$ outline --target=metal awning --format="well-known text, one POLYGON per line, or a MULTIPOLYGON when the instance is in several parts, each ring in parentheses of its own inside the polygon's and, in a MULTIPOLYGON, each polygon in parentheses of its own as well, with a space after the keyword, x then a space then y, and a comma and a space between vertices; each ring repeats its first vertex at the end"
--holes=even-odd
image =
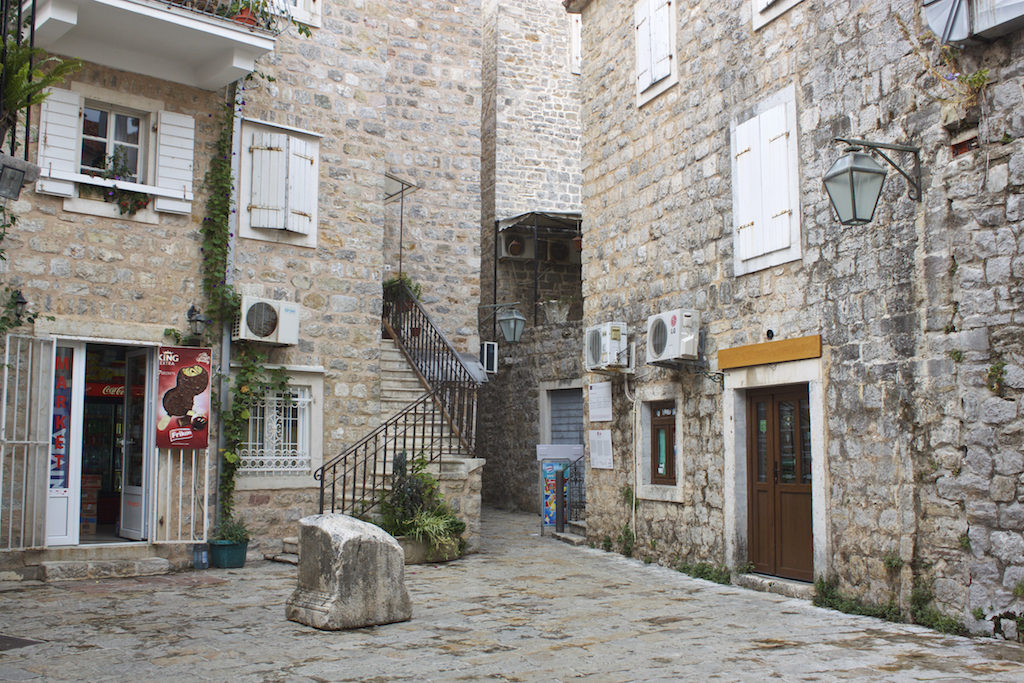
POLYGON ((535 227, 540 235, 560 234, 564 236, 566 233, 577 234, 581 233, 582 216, 577 212, 558 212, 534 211, 503 219, 497 222, 498 231, 515 230, 520 228, 533 230, 535 227))

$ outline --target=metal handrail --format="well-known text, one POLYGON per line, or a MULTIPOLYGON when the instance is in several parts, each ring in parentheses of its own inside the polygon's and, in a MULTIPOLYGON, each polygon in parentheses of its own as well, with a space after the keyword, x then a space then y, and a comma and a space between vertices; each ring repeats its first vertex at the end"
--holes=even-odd
POLYGON ((320 512, 339 512, 359 515, 369 511, 381 501, 395 455, 402 452, 421 454, 430 462, 440 462, 444 453, 456 450, 461 445, 455 434, 444 429, 436 396, 428 391, 422 396, 314 472, 314 478, 320 482, 320 512))
POLYGON ((383 325, 401 351, 416 370, 422 380, 438 398, 449 420, 449 425, 458 435, 467 451, 474 452, 476 413, 476 393, 479 383, 448 339, 439 329, 404 282, 384 292, 383 325))
POLYGON ((291 22, 291 4, 283 0, 158 0, 159 3, 173 9, 215 18, 221 20, 231 21, 240 28, 276 36, 286 31, 291 22))

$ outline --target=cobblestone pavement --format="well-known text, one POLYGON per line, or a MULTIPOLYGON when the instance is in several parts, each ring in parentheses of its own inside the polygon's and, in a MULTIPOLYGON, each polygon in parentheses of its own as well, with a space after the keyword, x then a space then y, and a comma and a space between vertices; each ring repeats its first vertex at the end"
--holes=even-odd
POLYGON ((70 582, 0 592, 0 635, 43 642, 0 652, 0 680, 113 681, 212 680, 216 681, 475 680, 555 681, 581 677, 601 681, 654 680, 953 680, 1024 681, 1024 649, 1015 643, 945 636, 914 626, 900 625, 818 609, 804 601, 700 581, 667 569, 597 550, 573 547, 537 534, 537 516, 485 511, 483 552, 453 563, 407 568, 406 579, 415 607, 411 622, 345 632, 323 632, 284 620, 284 604, 295 584, 295 567, 267 562, 252 563, 239 570, 213 569, 159 577, 70 582))

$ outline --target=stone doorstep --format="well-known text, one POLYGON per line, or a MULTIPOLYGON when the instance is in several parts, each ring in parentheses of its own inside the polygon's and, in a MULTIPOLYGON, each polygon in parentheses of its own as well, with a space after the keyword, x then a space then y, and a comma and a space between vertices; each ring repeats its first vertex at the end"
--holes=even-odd
POLYGON ((812 600, 814 596, 814 584, 764 575, 747 573, 735 575, 733 580, 735 585, 754 590, 782 595, 787 597, 812 600))
POLYGON ((39 580, 46 582, 123 577, 151 576, 171 573, 171 565, 168 560, 158 557, 148 557, 143 559, 43 561, 40 565, 39 580))
POLYGON ((581 546, 586 544, 586 537, 578 535, 574 533, 552 531, 554 532, 550 532, 551 537, 555 539, 569 544, 575 546, 581 546))

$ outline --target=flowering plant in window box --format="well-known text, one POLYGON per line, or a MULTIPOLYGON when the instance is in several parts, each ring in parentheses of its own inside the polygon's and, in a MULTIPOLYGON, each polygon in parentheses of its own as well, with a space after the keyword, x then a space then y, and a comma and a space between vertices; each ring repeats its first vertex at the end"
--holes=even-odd
MULTIPOLYGON (((148 194, 115 187, 104 188, 103 200, 118 204, 121 215, 127 215, 132 216, 149 205, 151 198, 148 194)), ((103 178, 117 181, 121 180, 135 182, 135 173, 128 165, 125 153, 122 148, 117 148, 114 153, 107 158, 105 164, 105 170, 100 174, 103 178)))

